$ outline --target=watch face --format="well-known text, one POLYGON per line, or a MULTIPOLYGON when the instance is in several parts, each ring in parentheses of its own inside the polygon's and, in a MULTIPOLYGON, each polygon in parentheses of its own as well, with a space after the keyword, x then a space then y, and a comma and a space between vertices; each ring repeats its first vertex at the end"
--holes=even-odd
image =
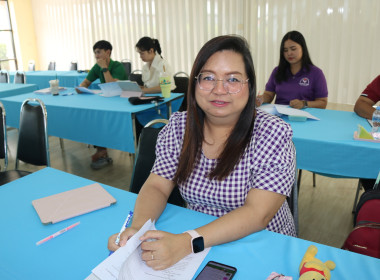
POLYGON ((204 250, 204 241, 202 236, 195 238, 192 240, 193 248, 193 252, 196 253, 200 252, 204 250))
POLYGON ((108 68, 102 68, 102 72, 107 72, 108 70, 108 68))

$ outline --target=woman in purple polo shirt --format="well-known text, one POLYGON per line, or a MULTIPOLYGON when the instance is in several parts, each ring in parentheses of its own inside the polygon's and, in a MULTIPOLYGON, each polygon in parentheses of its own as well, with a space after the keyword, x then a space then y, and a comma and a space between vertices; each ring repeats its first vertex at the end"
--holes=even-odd
MULTIPOLYGON (((208 247, 236 240, 258 231, 265 229, 288 235, 295 236, 295 228, 293 218, 286 200, 292 190, 295 172, 295 153, 292 141, 292 131, 289 125, 277 117, 255 109, 256 85, 254 67, 248 44, 244 38, 236 36, 221 36, 210 40, 201 49, 194 63, 190 77, 187 111, 174 113, 159 135, 156 146, 156 160, 150 175, 137 196, 132 225, 124 231, 120 239, 120 246, 124 246, 128 239, 139 230, 148 219, 157 220, 165 208, 169 195, 177 185, 189 209, 220 217, 213 222, 180 234, 173 234, 162 231, 147 231, 142 237, 142 259, 151 267, 158 270, 167 268, 192 252, 197 253, 208 247), (156 241, 145 242, 152 239, 156 241)), ((116 233, 109 238, 108 246, 109 250, 117 250, 119 246, 115 245, 116 233)))
POLYGON ((322 70, 313 65, 307 48, 305 39, 301 33, 297 31, 289 31, 283 38, 281 44, 279 65, 273 71, 266 85, 265 91, 263 95, 258 97, 257 102, 259 106, 263 103, 271 103, 276 96, 275 104, 289 105, 294 108, 298 109, 310 107, 326 109, 328 92, 326 80, 322 70))

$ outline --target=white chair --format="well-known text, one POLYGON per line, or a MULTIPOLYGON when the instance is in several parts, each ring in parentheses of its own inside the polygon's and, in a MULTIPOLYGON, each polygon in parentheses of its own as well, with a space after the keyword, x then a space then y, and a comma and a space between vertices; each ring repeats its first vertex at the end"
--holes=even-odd
POLYGON ((0 83, 8 83, 10 82, 9 75, 8 71, 6 70, 1 70, 0 73, 0 83))
POLYGON ((34 60, 30 60, 28 63, 28 71, 35 71, 35 61, 34 60))

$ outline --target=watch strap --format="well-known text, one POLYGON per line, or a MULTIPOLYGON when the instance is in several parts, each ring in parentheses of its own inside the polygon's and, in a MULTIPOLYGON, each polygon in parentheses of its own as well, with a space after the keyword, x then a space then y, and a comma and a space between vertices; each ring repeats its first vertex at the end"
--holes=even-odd
POLYGON ((184 231, 187 233, 192 237, 192 239, 199 237, 200 237, 200 236, 197 231, 193 230, 184 231))

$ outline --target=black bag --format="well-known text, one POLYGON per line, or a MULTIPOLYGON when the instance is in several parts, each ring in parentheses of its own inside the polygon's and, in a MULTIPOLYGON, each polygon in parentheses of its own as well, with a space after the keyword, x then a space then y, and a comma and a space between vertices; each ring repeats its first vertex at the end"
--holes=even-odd
POLYGON ((354 228, 346 239, 342 248, 350 251, 378 258, 380 258, 380 190, 376 184, 374 188, 363 193, 356 208, 354 220, 354 228))
POLYGON ((128 99, 130 103, 134 105, 147 104, 158 102, 160 102, 164 100, 164 98, 159 96, 150 96, 148 97, 131 97, 128 99))

